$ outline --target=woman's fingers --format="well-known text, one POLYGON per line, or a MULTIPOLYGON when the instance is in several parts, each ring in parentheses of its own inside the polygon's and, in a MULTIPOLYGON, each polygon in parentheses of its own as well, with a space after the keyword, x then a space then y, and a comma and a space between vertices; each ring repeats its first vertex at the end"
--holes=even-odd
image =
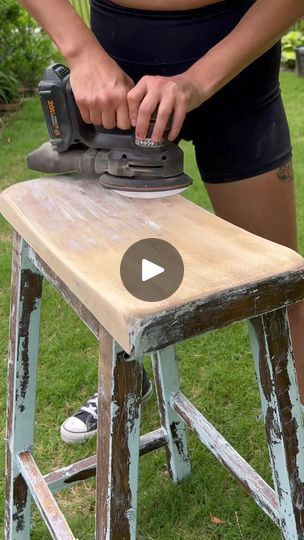
POLYGON ((82 117, 85 122, 103 126, 107 129, 112 129, 116 127, 123 129, 130 129, 131 125, 136 128, 136 134, 138 138, 143 139, 147 137, 148 130, 153 115, 154 126, 152 136, 153 141, 158 142, 163 138, 169 119, 172 114, 172 123, 168 138, 173 141, 178 135, 183 123, 186 113, 198 106, 203 100, 199 89, 187 73, 171 77, 153 76, 145 76, 134 86, 133 82, 115 63, 111 63, 110 67, 100 66, 93 66, 86 72, 87 66, 74 68, 71 72, 71 86, 82 117))
POLYGON ((184 120, 185 120, 186 112, 184 104, 178 101, 177 101, 174 108, 172 120, 169 133, 168 134, 168 139, 169 141, 173 141, 177 138, 180 131, 182 127, 184 120))
POLYGON ((129 111, 126 96, 122 99, 112 100, 99 99, 98 96, 96 103, 85 106, 82 105, 78 102, 77 104, 84 122, 98 126, 102 126, 107 129, 113 129, 117 127, 124 130, 130 129, 131 127, 129 116, 129 111))
POLYGON ((131 125, 129 115, 129 111, 128 106, 126 101, 124 105, 117 108, 116 113, 116 126, 120 129, 124 130, 128 130, 131 129, 131 125))
POLYGON ((92 100, 91 102, 87 101, 87 105, 89 112, 89 123, 96 125, 100 125, 101 119, 101 113, 97 106, 96 108, 95 99, 94 101, 92 100))
POLYGON ((141 103, 147 92, 147 81, 150 77, 144 77, 128 92, 127 99, 129 111, 129 116, 131 124, 135 128, 137 121, 138 110, 141 103))
POLYGON ((139 106, 138 111, 136 123, 136 135, 139 139, 143 139, 147 137, 148 128, 151 122, 151 117, 156 109, 159 103, 159 97, 158 92, 154 91, 149 91, 146 95, 139 106))
POLYGON ((156 118, 151 139, 156 142, 161 141, 167 128, 171 116, 172 114, 172 123, 169 134, 169 139, 174 140, 180 131, 187 112, 195 107, 192 106, 194 90, 191 80, 187 78, 179 76, 172 77, 150 76, 144 76, 128 94, 128 98, 129 112, 132 125, 136 125, 136 134, 141 139, 146 137, 152 115, 156 111, 156 118))
POLYGON ((90 113, 87 107, 82 105, 78 103, 78 107, 82 118, 85 123, 90 123, 90 113))
POLYGON ((127 94, 134 85, 134 83, 113 60, 109 58, 107 63, 100 62, 93 58, 91 62, 85 63, 72 68, 70 80, 75 99, 84 122, 111 129, 117 127, 121 129, 130 129, 129 109, 127 99, 127 94))
POLYGON ((160 142, 162 140, 164 133, 167 129, 172 116, 172 112, 174 109, 174 102, 171 96, 166 96, 161 99, 159 103, 155 122, 152 134, 152 140, 156 142, 160 142))

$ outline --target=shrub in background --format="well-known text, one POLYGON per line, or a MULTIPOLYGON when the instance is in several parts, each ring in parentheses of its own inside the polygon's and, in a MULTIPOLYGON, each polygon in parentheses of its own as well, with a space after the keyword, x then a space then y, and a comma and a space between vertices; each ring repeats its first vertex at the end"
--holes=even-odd
POLYGON ((17 80, 14 76, 8 74, 0 71, 0 103, 6 103, 4 104, 10 103, 16 100, 19 95, 19 84, 17 80))
POLYGON ((4 72, 0 71, 0 103, 11 103, 17 99, 19 95, 19 84, 17 80, 14 76, 4 72))
POLYGON ((1 0, 0 7, 0 64, 1 68, 0 79, 0 103, 7 103, 16 99, 19 87, 35 88, 43 73, 44 69, 58 54, 47 35, 43 32, 28 14, 21 7, 15 0, 1 0))
POLYGON ((304 46, 304 21, 299 21, 293 30, 290 31, 282 37, 282 55, 281 59, 283 65, 289 68, 294 68, 296 61, 296 56, 295 49, 300 46, 304 46))
POLYGON ((292 30, 282 37, 282 62, 286 67, 293 68, 295 67, 296 57, 295 48, 304 45, 304 33, 299 30, 292 30))
POLYGON ((304 35, 304 18, 300 19, 298 22, 297 21, 293 27, 294 30, 297 30, 303 33, 304 35))

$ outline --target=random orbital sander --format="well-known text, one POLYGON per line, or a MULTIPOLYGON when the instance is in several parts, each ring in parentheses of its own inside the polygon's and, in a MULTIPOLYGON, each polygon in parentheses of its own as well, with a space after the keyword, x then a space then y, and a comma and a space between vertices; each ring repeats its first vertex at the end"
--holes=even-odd
POLYGON ((117 128, 110 130, 84 122, 75 101, 70 84, 70 70, 62 64, 54 64, 46 69, 43 80, 39 84, 38 89, 49 134, 50 141, 28 155, 27 160, 29 168, 42 172, 59 174, 74 172, 80 172, 90 177, 98 178, 103 187, 129 197, 148 198, 162 197, 179 193, 192 184, 192 179, 183 172, 183 152, 175 143, 169 142, 165 137, 161 143, 154 143, 150 137, 154 125, 150 125, 146 140, 140 140, 135 137, 134 130, 121 130, 117 128))

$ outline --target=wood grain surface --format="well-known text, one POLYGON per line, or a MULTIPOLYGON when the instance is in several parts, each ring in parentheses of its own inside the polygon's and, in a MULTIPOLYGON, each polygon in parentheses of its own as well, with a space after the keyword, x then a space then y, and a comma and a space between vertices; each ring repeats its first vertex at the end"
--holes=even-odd
POLYGON ((98 180, 69 175, 37 179, 16 184, 3 191, 0 197, 0 211, 14 228, 49 266, 127 352, 131 352, 138 326, 143 320, 152 319, 167 312, 178 312, 181 306, 187 311, 187 306, 207 297, 218 297, 226 291, 243 288, 250 284, 252 296, 255 284, 267 282, 277 275, 283 276, 302 270, 304 261, 301 256, 291 250, 251 234, 217 217, 180 196, 149 200, 125 198, 102 188, 98 180), (161 302, 145 302, 137 299, 126 290, 120 278, 120 262, 126 250, 134 243, 145 238, 158 238, 170 242, 179 252, 184 262, 184 278, 180 287, 172 296, 161 302))

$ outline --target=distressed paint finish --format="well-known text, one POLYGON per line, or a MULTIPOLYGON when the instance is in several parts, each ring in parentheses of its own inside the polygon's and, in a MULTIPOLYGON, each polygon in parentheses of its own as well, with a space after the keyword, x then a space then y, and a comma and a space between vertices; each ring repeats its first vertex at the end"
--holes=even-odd
POLYGON ((304 298, 304 269, 276 275, 266 280, 224 290, 219 294, 206 295, 201 297, 196 301, 187 303, 168 310, 144 317, 134 322, 130 336, 133 354, 139 355, 144 353, 158 350, 209 331, 224 327, 238 321, 249 319, 282 306, 286 306, 304 298))
POLYGON ((33 264, 47 280, 58 292, 66 302, 77 314, 86 325, 96 338, 98 338, 99 328, 99 324, 97 320, 77 297, 72 292, 67 286, 30 246, 28 249, 28 257, 33 264))
MULTIPOLYGON (((43 477, 52 493, 54 493, 58 491, 72 486, 82 481, 95 476, 96 474, 96 455, 86 458, 61 469, 59 469, 48 474, 43 477)), ((167 443, 167 437, 163 429, 159 428, 140 437, 140 446, 139 455, 141 456, 160 448, 164 447, 167 443)))
MULTIPOLYGON (((31 248, 15 234, 10 337, 8 418, 7 485, 6 540, 26 540, 29 536, 30 497, 25 476, 46 522, 50 519, 43 502, 53 510, 50 489, 56 490, 78 482, 94 474, 95 468, 94 458, 82 461, 83 468, 76 464, 42 477, 30 455, 33 439, 34 402, 38 348, 39 321, 42 275, 46 277, 78 314, 100 341, 99 396, 99 414, 101 428, 98 433, 97 464, 96 540, 136 540, 136 508, 139 448, 139 424, 142 374, 141 353, 154 350, 202 333, 302 299, 304 292, 303 269, 279 275, 266 281, 224 291, 220 295, 206 296, 195 302, 137 320, 130 320, 128 329, 133 356, 129 357, 119 348, 93 315, 31 248), (21 457, 18 470, 17 454, 21 457), (22 424, 23 429, 14 432, 22 424)), ((303 489, 304 465, 303 438, 286 313, 284 309, 251 320, 251 333, 256 352, 255 356, 277 495, 180 392, 175 358, 171 347, 154 354, 154 366, 163 429, 158 430, 158 435, 148 434, 142 453, 167 444, 171 473, 176 482, 190 473, 183 421, 187 423, 273 520, 280 525, 285 540, 304 539, 303 489)), ((64 537, 54 530, 50 527, 54 538, 73 538, 67 525, 63 525, 64 537)))
POLYGON ((304 496, 303 473, 304 460, 303 441, 303 428, 301 418, 301 412, 298 397, 298 390, 294 365, 287 313, 286 309, 281 309, 250 321, 250 334, 254 352, 257 375, 260 391, 273 475, 274 483, 278 495, 280 511, 280 523, 282 534, 285 540, 304 539, 304 496))
POLYGON ((171 402, 172 406, 177 413, 196 434, 199 438, 220 462, 239 482, 242 486, 254 499, 269 517, 278 524, 279 522, 279 513, 277 496, 274 491, 238 453, 224 438, 214 427, 192 404, 181 392, 177 392, 171 396, 171 402))
POLYGON ((21 452, 18 456, 18 460, 21 473, 26 482, 39 511, 53 539, 58 540, 76 540, 64 517, 52 494, 44 480, 32 456, 29 452, 21 452))
POLYGON ((12 279, 10 325, 10 339, 8 371, 7 424, 6 486, 6 517, 5 540, 26 540, 29 536, 31 498, 26 485, 19 471, 16 457, 18 452, 32 448, 33 443, 36 385, 36 376, 38 355, 40 308, 42 289, 42 276, 29 260, 27 256, 27 245, 15 232, 13 246, 12 279))
POLYGON ((142 359, 129 358, 115 343, 112 337, 101 327, 100 332, 100 352, 99 375, 97 454, 96 485, 96 540, 136 540, 136 516, 139 449, 140 409, 142 376, 142 359))
POLYGON ((175 483, 182 481, 188 477, 191 471, 188 452, 185 424, 172 408, 170 402, 170 394, 179 390, 179 379, 177 363, 175 352, 175 347, 171 346, 152 355, 155 380, 161 423, 167 434, 168 442, 166 449, 168 469, 171 477, 175 483))
POLYGON ((304 297, 304 262, 302 257, 291 250, 251 234, 224 221, 181 197, 171 197, 153 200, 133 199, 124 200, 108 190, 101 190, 98 180, 76 175, 61 175, 20 183, 5 190, 0 196, 0 209, 3 214, 78 298, 130 355, 138 354, 132 348, 132 335, 138 345, 140 340, 137 331, 144 324, 152 340, 143 344, 151 347, 153 335, 160 316, 161 341, 149 350, 158 350, 176 342, 172 333, 180 340, 203 332, 208 318, 210 327, 258 315, 304 297), (172 243, 182 255, 185 268, 183 283, 176 293, 162 302, 144 303, 126 293, 119 272, 121 258, 127 249, 137 241, 156 234, 150 223, 157 225, 157 235, 172 243))

